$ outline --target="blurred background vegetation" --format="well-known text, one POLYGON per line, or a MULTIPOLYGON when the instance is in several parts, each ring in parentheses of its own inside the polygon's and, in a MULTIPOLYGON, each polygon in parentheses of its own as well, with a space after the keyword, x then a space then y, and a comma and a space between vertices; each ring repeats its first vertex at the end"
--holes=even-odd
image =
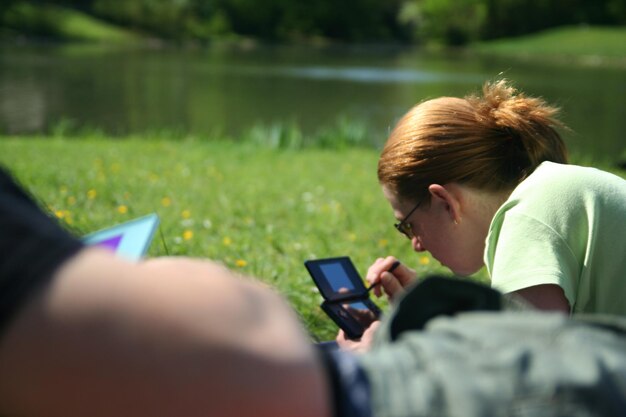
POLYGON ((103 39, 119 41, 138 39, 155 39, 168 41, 209 43, 216 40, 230 39, 235 40, 252 39, 276 42, 398 42, 415 44, 438 43, 457 46, 476 41, 524 35, 556 26, 575 25, 611 26, 626 25, 626 0, 341 0, 292 1, 288 0, 61 0, 41 1, 3 0, 0 4, 0 37, 7 38, 82 39, 86 40, 103 39))

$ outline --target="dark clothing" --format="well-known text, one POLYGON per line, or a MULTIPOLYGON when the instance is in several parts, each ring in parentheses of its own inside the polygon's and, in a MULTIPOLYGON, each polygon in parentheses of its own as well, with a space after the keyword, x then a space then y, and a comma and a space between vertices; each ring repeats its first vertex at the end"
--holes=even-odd
POLYGON ((362 367, 359 363, 356 356, 349 352, 341 350, 337 345, 333 346, 329 345, 316 345, 323 364, 326 370, 331 390, 333 417, 372 417, 370 399, 370 389, 369 382, 362 367))
POLYGON ((46 283, 55 271, 62 263, 82 248, 82 243, 64 230, 52 219, 43 212, 29 195, 4 171, 0 167, 0 331, 3 331, 13 316, 35 291, 46 283))
POLYGON ((471 417, 506 416, 521 417, 626 416, 626 318, 615 316, 579 316, 572 318, 562 314, 528 310, 524 304, 501 297, 495 290, 465 281, 438 277, 425 280, 408 292, 398 305, 383 321, 377 332, 374 347, 366 354, 353 356, 357 360, 346 358, 347 353, 324 356, 332 380, 337 416, 356 416, 360 412, 367 416, 379 417, 448 416, 471 417))

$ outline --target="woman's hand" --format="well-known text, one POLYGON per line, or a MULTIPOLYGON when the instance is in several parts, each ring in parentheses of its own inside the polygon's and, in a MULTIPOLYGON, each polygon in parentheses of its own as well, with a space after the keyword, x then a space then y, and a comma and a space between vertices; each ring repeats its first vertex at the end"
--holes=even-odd
POLYGON ((370 285, 379 284, 374 287, 374 294, 379 298, 383 292, 388 296, 390 303, 404 292, 405 288, 415 281, 417 276, 415 271, 400 263, 394 256, 389 256, 385 258, 378 258, 370 267, 367 272, 366 279, 370 285), (397 267, 391 268, 397 263, 397 267))
POLYGON ((374 321, 364 332, 360 339, 348 339, 344 331, 340 329, 336 338, 336 341, 340 348, 346 350, 358 353, 362 353, 368 351, 371 346, 373 340, 374 334, 376 330, 380 324, 380 321, 374 321))

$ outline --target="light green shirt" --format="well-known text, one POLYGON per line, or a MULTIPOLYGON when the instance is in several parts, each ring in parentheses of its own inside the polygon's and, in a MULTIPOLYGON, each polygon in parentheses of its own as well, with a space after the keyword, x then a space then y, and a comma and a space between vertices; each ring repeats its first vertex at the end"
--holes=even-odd
POLYGON ((626 315, 626 180, 612 174, 593 168, 544 162, 514 190, 510 197, 499 209, 492 220, 486 242, 485 261, 494 288, 506 293, 541 284, 558 284, 563 290, 574 313, 609 313, 626 315))

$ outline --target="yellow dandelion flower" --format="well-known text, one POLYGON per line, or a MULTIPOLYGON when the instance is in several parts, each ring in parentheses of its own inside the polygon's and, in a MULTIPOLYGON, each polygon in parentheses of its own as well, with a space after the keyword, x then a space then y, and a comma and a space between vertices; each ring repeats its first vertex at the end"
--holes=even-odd
POLYGON ((65 212, 62 210, 56 210, 55 212, 55 216, 60 219, 61 219, 65 216, 65 212))
POLYGON ((95 199, 97 195, 97 191, 94 189, 89 189, 87 193, 87 197, 90 201, 91 200, 95 199))
POLYGON ((232 243, 232 239, 229 237, 224 237, 222 241, 222 243, 226 246, 230 246, 232 243))
POLYGON ((248 262, 242 259, 238 259, 235 261, 235 265, 238 267, 242 268, 246 266, 248 262))
POLYGON ((430 262, 430 258, 429 258, 426 256, 421 256, 419 260, 420 265, 428 265, 430 262))
POLYGON ((168 197, 163 197, 161 200, 161 205, 164 207, 168 207, 170 206, 172 202, 170 198, 168 197))
POLYGON ((185 240, 189 240, 193 238, 193 231, 189 230, 185 230, 183 233, 183 239, 185 240))
POLYGON ((378 243, 378 246, 381 248, 383 248, 387 246, 388 244, 388 240, 386 239, 380 239, 378 243))
POLYGON ((122 214, 126 214, 128 211, 128 207, 125 205, 121 205, 117 207, 117 209, 118 213, 122 214))
POLYGON ((191 216, 191 211, 187 209, 182 211, 181 216, 184 219, 189 219, 191 216))

